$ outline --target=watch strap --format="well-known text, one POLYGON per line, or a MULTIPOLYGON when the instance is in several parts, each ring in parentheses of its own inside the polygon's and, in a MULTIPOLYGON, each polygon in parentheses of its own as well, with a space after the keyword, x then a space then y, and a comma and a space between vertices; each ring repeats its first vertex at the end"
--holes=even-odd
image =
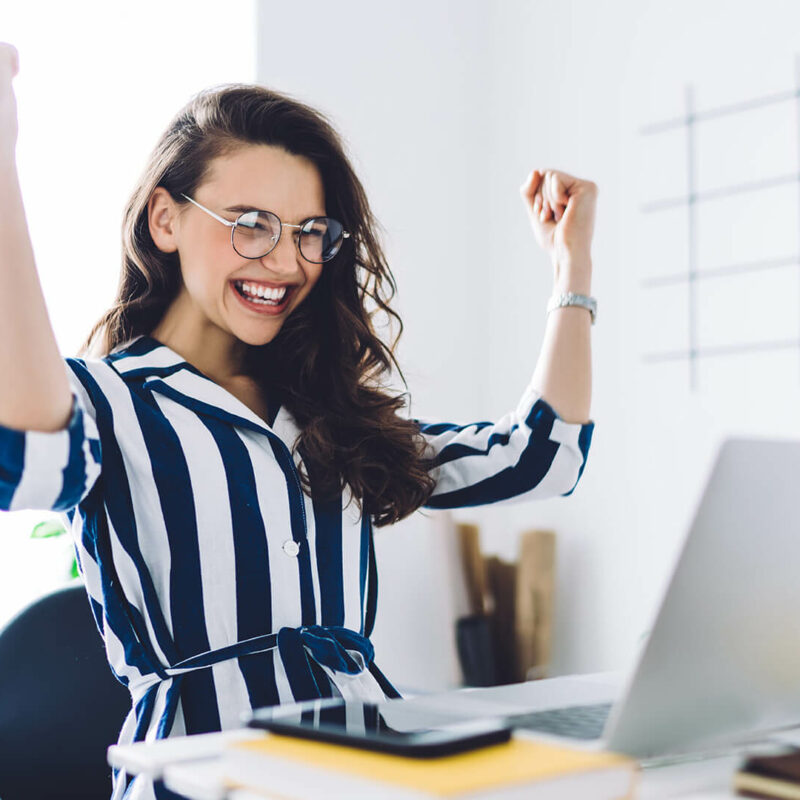
POLYGON ((553 295, 549 300, 547 306, 547 312, 549 313, 557 308, 569 306, 577 306, 585 308, 590 312, 592 325, 595 323, 597 312, 597 301, 594 297, 569 292, 553 295))

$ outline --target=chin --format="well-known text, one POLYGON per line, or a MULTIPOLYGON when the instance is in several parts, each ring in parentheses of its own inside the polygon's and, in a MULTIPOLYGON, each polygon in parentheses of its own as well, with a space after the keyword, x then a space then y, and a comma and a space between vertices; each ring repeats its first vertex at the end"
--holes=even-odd
POLYGON ((272 330, 265 331, 259 335, 257 332, 241 333, 234 330, 231 331, 238 340, 246 344, 253 346, 263 346, 275 339, 279 332, 280 328, 272 330))

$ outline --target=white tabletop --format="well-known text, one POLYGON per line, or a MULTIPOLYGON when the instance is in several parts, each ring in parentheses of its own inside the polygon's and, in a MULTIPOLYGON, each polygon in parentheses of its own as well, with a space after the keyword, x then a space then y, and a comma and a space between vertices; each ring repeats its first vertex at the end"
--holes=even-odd
POLYGON ((737 797, 732 788, 733 776, 742 760, 741 755, 720 757, 703 761, 642 769, 637 800, 663 800, 667 798, 680 798, 684 800, 726 800, 737 797))

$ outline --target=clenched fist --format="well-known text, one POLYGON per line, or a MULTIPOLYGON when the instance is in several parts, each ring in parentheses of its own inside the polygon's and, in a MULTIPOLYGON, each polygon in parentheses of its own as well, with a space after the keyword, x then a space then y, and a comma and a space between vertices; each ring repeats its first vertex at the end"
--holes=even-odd
MULTIPOLYGON (((548 170, 542 172, 534 170, 520 189, 538 243, 550 256, 556 270, 556 278, 565 284, 563 288, 579 292, 581 287, 566 287, 569 270, 579 270, 584 273, 591 270, 591 249, 598 189, 593 182, 579 179, 560 171, 548 170)), ((589 276, 582 274, 575 280, 586 285, 589 276)))

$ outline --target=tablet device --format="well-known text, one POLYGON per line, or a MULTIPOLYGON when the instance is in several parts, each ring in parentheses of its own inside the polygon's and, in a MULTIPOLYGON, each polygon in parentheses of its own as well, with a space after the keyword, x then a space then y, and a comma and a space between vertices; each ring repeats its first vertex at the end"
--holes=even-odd
POLYGON ((308 701, 287 706, 273 706, 254 710, 245 720, 249 727, 261 728, 275 733, 399 755, 421 758, 427 758, 450 755, 489 745, 509 741, 512 728, 501 718, 466 719, 462 716, 451 716, 444 713, 404 709, 402 701, 379 703, 363 703, 334 698, 308 701))

